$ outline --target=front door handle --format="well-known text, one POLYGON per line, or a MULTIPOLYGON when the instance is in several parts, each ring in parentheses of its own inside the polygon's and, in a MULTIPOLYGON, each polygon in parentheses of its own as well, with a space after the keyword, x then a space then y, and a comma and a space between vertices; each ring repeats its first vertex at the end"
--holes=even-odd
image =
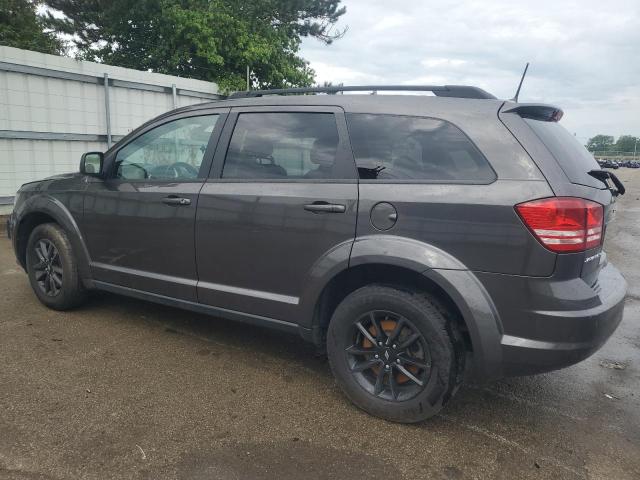
POLYGON ((305 205, 303 209, 316 213, 344 213, 346 210, 346 206, 341 204, 332 204, 325 202, 313 202, 315 203, 305 205))
POLYGON ((170 196, 162 199, 162 202, 168 205, 185 206, 189 205, 191 204, 191 200, 187 198, 174 196, 170 196))

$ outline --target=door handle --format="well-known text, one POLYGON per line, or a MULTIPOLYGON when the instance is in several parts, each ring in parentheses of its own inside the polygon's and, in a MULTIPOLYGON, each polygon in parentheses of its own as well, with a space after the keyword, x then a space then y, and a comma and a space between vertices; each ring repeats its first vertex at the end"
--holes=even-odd
POLYGON ((170 196, 162 199, 162 202, 168 205, 185 206, 189 205, 191 204, 191 200, 187 198, 180 197, 174 196, 170 196))
POLYGON ((303 209, 316 213, 344 213, 346 210, 346 206, 341 204, 330 204, 326 202, 313 202, 315 203, 305 205, 303 209))

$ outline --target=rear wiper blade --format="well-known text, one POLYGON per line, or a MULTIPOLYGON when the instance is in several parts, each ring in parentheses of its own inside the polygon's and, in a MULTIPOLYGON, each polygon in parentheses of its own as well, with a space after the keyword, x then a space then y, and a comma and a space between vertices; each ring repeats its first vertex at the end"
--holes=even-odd
POLYGON ((366 179, 377 179, 381 172, 387 168, 384 166, 377 166, 375 167, 358 167, 358 171, 361 178, 366 179))
POLYGON ((603 182, 611 191, 614 196, 623 195, 625 194, 626 190, 624 186, 617 176, 611 172, 604 170, 592 170, 587 173, 597 179, 603 182), (611 188, 607 182, 608 178, 612 181, 615 186, 615 189, 611 188))

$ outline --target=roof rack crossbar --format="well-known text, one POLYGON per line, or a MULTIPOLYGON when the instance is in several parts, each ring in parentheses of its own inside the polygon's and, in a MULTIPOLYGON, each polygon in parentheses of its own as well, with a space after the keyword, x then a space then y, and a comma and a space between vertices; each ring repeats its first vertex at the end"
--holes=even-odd
POLYGON ((372 92, 383 91, 431 91, 435 96, 477 99, 495 99, 496 97, 482 89, 473 86, 453 85, 431 86, 393 85, 366 85, 364 86, 341 86, 319 87, 311 87, 245 91, 240 91, 230 94, 228 98, 246 98, 259 97, 267 95, 282 95, 299 94, 322 93, 334 93, 356 91, 368 91, 372 92))

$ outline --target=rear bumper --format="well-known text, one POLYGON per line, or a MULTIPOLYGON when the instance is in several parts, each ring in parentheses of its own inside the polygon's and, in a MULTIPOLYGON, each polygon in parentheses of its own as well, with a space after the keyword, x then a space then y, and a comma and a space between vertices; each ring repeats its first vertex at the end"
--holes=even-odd
MULTIPOLYGON (((537 299, 546 307, 556 304, 556 309, 533 310, 513 308, 513 299, 501 302, 506 309, 499 309, 505 330, 501 340, 503 376, 535 374, 562 368, 579 362, 590 356, 602 346, 613 333, 622 320, 627 284, 618 270, 608 263, 600 272, 595 286, 589 286, 580 279, 564 281, 554 281, 550 279, 532 281, 526 294, 534 300, 528 299, 534 305, 537 299)), ((521 292, 514 292, 514 299, 518 298, 521 292)))

